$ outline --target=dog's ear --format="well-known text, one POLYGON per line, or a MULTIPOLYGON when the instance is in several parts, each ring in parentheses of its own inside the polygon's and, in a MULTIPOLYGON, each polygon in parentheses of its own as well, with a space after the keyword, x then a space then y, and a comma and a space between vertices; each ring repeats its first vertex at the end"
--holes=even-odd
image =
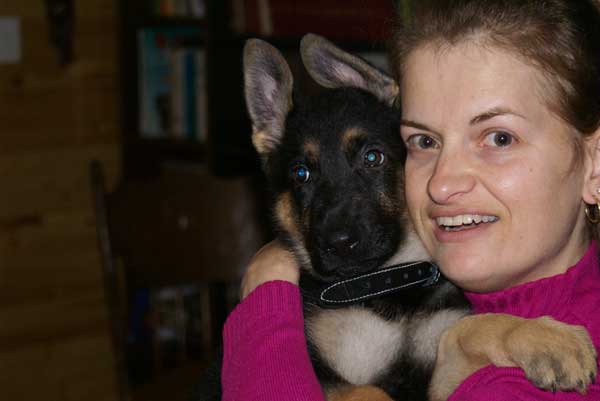
POLYGON ((257 151, 263 160, 279 145, 283 132, 286 117, 292 106, 292 100, 293 78, 289 67, 281 53, 267 42, 257 39, 249 39, 245 45, 243 58, 244 70, 245 99, 253 130, 252 141, 257 151))
POLYGON ((400 89, 394 79, 371 65, 361 58, 345 52, 324 38, 314 34, 306 34, 301 41, 300 50, 303 62, 308 72, 315 81, 326 88, 353 87, 361 88, 370 92, 389 105, 393 105, 400 89))

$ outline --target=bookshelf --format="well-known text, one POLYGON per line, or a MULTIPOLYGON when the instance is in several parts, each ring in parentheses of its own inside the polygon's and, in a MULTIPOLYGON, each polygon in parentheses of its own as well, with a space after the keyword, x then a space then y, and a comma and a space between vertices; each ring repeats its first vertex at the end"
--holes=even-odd
MULTIPOLYGON (((307 76, 298 53, 300 38, 307 32, 322 34, 346 50, 358 53, 382 54, 385 50, 382 18, 392 14, 392 0, 347 0, 342 4, 336 0, 114 0, 119 10, 119 45, 120 107, 122 138, 122 176, 117 191, 122 197, 115 221, 125 222, 122 235, 139 254, 139 263, 132 263, 133 250, 129 249, 129 265, 125 267, 131 277, 164 279, 183 288, 199 282, 210 283, 209 291, 203 290, 204 317, 214 314, 215 322, 203 328, 213 340, 220 337, 220 325, 227 311, 224 305, 233 306, 229 279, 219 278, 218 282, 198 279, 241 268, 262 243, 272 236, 259 160, 251 144, 251 128, 246 112, 243 90, 242 52, 246 39, 258 37, 268 41, 284 53, 292 70, 296 85, 308 94, 322 90, 307 76), (158 236, 160 245, 151 245, 146 235, 158 236), (184 9, 191 4, 202 8, 201 13, 184 9), (264 18, 265 7, 269 8, 270 20, 264 18), (342 8, 343 12, 339 19, 336 10, 342 8), (148 76, 159 76, 149 83, 148 76), (145 70, 149 65, 157 71, 145 70), (248 226, 254 230, 247 236, 248 226), (170 12, 161 11, 160 4, 170 12)), ((160 352, 149 352, 143 340, 130 368, 141 376, 131 375, 138 384, 148 379, 148 368, 157 370, 148 358, 160 359, 160 352)), ((132 281, 127 289, 129 298, 141 294, 148 283, 132 281)), ((181 304, 178 296, 160 298, 168 305, 181 304)), ((190 383, 182 382, 169 388, 186 388, 190 383)), ((189 361, 179 364, 185 369, 189 361)), ((198 374, 189 376, 195 382, 198 374)))
POLYGON ((348 0, 338 18, 335 10, 340 4, 330 0, 305 0, 301 2, 289 0, 116 0, 120 11, 120 55, 123 176, 132 178, 158 175, 165 162, 204 164, 218 176, 236 176, 254 174, 259 170, 259 163, 250 141, 250 127, 243 98, 242 51, 246 38, 261 37, 290 55, 290 63, 297 82, 311 90, 318 90, 306 76, 297 53, 300 38, 306 31, 324 34, 345 49, 357 52, 383 52, 384 27, 389 21, 375 25, 367 19, 376 20, 377 14, 391 13, 393 0, 370 1, 348 0), (144 67, 147 57, 157 56, 144 51, 143 35, 148 43, 169 42, 161 49, 163 60, 163 78, 170 82, 162 82, 157 78, 149 79, 144 67), (160 85, 168 88, 168 96, 156 97, 160 85), (265 6, 273 19, 265 22, 265 6), (187 12, 181 10, 182 4, 189 6, 187 12), (172 72, 179 69, 187 71, 179 74, 172 72), (337 18, 329 24, 327 18, 337 18), (294 13, 299 13, 299 18, 293 18, 294 13))
POLYGON ((188 1, 167 1, 123 0, 117 2, 120 13, 120 58, 122 138, 122 168, 124 179, 158 175, 165 163, 187 163, 205 165, 217 175, 228 176, 242 175, 257 168, 256 157, 249 138, 249 126, 241 96, 242 78, 239 57, 243 43, 235 39, 228 22, 231 10, 227 1, 196 0, 188 1), (191 4, 203 9, 199 12, 192 12, 191 4), (181 4, 189 6, 187 10, 178 9, 181 4))

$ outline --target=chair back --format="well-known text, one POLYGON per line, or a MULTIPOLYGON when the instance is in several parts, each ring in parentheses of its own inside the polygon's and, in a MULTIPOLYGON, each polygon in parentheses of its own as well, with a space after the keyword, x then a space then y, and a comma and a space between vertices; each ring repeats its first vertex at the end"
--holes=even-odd
MULTIPOLYGON (((202 169, 168 171, 157 177, 121 181, 113 191, 107 192, 101 164, 94 160, 90 165, 90 176, 97 227, 98 241, 102 262, 105 294, 111 323, 111 330, 116 359, 117 378, 122 401, 129 397, 127 358, 128 313, 133 293, 140 288, 154 290, 178 285, 197 284, 201 290, 201 303, 203 334, 202 347, 208 356, 219 341, 221 328, 226 314, 233 305, 228 300, 227 295, 238 291, 240 279, 250 258, 269 237, 261 192, 257 190, 255 179, 251 177, 228 179, 219 178, 202 169)), ((158 365, 153 371, 161 370, 158 365)))

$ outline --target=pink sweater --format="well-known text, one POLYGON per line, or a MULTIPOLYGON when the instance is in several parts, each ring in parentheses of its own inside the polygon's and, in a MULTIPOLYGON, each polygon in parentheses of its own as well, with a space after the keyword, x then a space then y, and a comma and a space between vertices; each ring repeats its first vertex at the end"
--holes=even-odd
MULTIPOLYGON (((303 327, 303 319, 300 293, 298 287, 282 281, 274 281, 262 285, 247 297, 229 316, 224 329, 224 354, 222 375, 223 395, 222 401, 325 401, 311 364, 307 351, 303 327)), ((495 293, 483 294, 467 293, 476 313, 507 313, 528 318, 533 318, 548 315, 567 323, 583 325, 587 328, 597 349, 600 349, 600 274, 597 245, 593 243, 580 261, 563 274, 495 293)), ((536 400, 571 401, 579 400, 600 401, 600 382, 591 386, 586 396, 573 392, 561 392, 553 393, 540 390, 529 383, 520 369, 488 366, 474 374, 462 383, 448 401, 532 401, 536 400)))

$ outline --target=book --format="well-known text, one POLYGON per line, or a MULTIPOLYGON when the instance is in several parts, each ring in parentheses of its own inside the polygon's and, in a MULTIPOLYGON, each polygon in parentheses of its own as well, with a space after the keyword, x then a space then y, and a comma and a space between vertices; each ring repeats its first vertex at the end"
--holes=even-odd
POLYGON ((174 367, 179 365, 186 360, 187 347, 186 342, 186 321, 187 317, 185 312, 183 296, 183 288, 177 287, 166 287, 152 291, 151 305, 153 320, 153 350, 155 370, 159 371, 169 367, 174 367))
POLYGON ((189 359, 200 359, 208 357, 205 353, 214 345, 213 330, 213 313, 211 309, 210 288, 208 284, 181 284, 162 288, 152 291, 152 307, 154 318, 153 334, 154 340, 154 353, 160 368, 176 366, 189 359))
POLYGON ((198 137, 197 126, 197 110, 196 103, 198 94, 197 93, 196 77, 197 73, 196 58, 195 51, 188 50, 183 53, 183 94, 184 136, 193 141, 197 141, 198 137))
POLYGON ((184 105, 185 101, 183 93, 185 84, 184 79, 184 57, 185 49, 174 49, 169 52, 169 81, 170 85, 169 122, 169 126, 167 131, 168 135, 177 138, 185 138, 184 105))
POLYGON ((170 84, 170 115, 169 119, 170 125, 168 132, 171 137, 182 140, 189 140, 195 142, 203 142, 206 138, 206 133, 208 128, 207 119, 206 72, 205 64, 206 60, 206 51, 199 49, 177 49, 170 52, 170 64, 169 68, 170 84))
POLYGON ((138 91, 140 107, 139 120, 139 127, 142 137, 149 138, 161 138, 173 136, 173 128, 177 123, 172 120, 179 117, 174 111, 178 102, 182 102, 182 109, 184 103, 180 99, 183 95, 186 76, 194 73, 183 71, 185 63, 181 58, 185 58, 184 53, 179 51, 183 49, 189 49, 188 45, 199 37, 201 33, 201 28, 193 26, 178 26, 176 27, 155 27, 142 29, 138 33, 138 57, 139 61, 138 70, 138 91))
POLYGON ((207 76, 207 69, 206 64, 207 62, 206 51, 202 50, 195 51, 196 80, 195 83, 196 102, 195 104, 196 108, 195 112, 196 124, 196 140, 199 142, 206 142, 209 128, 208 113, 207 76))

